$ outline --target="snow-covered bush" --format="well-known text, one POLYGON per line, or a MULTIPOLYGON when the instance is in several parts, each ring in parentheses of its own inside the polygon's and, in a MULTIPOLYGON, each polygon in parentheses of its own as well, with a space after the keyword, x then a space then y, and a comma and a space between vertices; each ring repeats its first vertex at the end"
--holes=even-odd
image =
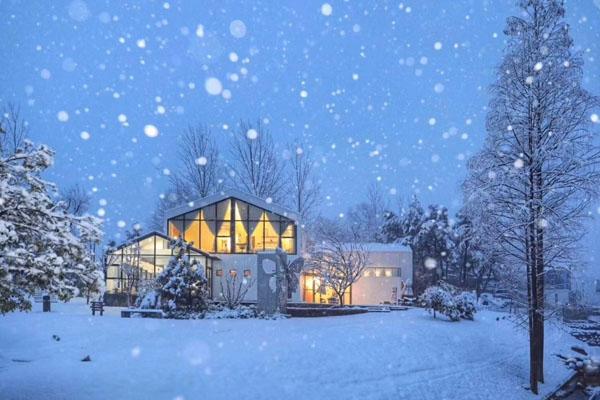
POLYGON ((473 320, 476 312, 476 298, 472 293, 468 292, 462 292, 454 296, 454 301, 456 305, 459 312, 460 317, 464 319, 473 320))
POLYGON ((136 302, 136 307, 143 309, 158 309, 160 305, 160 296, 157 290, 152 290, 145 293, 143 297, 141 295, 136 302))
POLYGON ((174 255, 156 281, 158 288, 157 292, 160 295, 161 307, 167 316, 175 318, 187 318, 190 314, 204 313, 208 307, 208 288, 203 266, 197 263, 190 263, 187 254, 188 244, 180 238, 171 242, 171 248, 174 249, 174 255))
POLYGON ((41 175, 53 164, 54 152, 44 145, 34 146, 30 141, 24 141, 11 155, 0 151, 0 314, 18 309, 23 310, 31 309, 31 297, 37 290, 56 295, 60 300, 67 300, 78 293, 78 282, 92 282, 96 280, 95 267, 90 250, 90 244, 99 242, 102 236, 100 220, 90 215, 77 216, 70 213, 64 203, 57 201, 57 189, 55 185, 42 179, 41 175))
POLYGON ((205 316, 205 318, 210 319, 243 319, 256 318, 257 316, 256 308, 253 306, 239 306, 233 309, 221 304, 215 304, 210 306, 208 311, 205 316))
POLYGON ((457 321, 460 319, 458 310, 454 301, 452 293, 442 286, 430 286, 425 291, 422 297, 422 299, 427 309, 428 309, 433 313, 433 317, 436 318, 436 314, 440 313, 447 316, 453 321, 457 321))
POLYGON ((455 287, 442 281, 439 285, 427 288, 421 298, 426 308, 430 310, 435 318, 438 312, 446 316, 452 321, 458 321, 462 318, 472 320, 476 311, 476 301, 473 295, 468 292, 458 292, 455 287))

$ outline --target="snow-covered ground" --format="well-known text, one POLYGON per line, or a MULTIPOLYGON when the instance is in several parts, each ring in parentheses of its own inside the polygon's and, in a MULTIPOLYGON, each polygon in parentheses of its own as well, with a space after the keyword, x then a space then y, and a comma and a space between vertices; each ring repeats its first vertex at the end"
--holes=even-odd
MULTIPOLYGON (((118 309, 108 309, 104 316, 92 317, 85 304, 75 301, 68 304, 53 304, 53 313, 42 313, 38 303, 32 313, 15 313, 0 317, 0 398, 5 399, 289 399, 310 398, 333 399, 533 399, 532 394, 522 388, 528 377, 528 354, 525 332, 517 330, 511 322, 495 319, 502 314, 485 311, 476 315, 476 321, 455 323, 433 319, 421 309, 388 313, 373 313, 341 317, 276 320, 185 320, 125 319, 118 317, 118 309), (87 355, 91 356, 91 362, 80 361, 87 355), (58 334, 60 342, 52 338, 58 334)), ((567 354, 569 346, 578 342, 558 326, 549 326, 547 334, 547 383, 541 387, 543 392, 549 391, 570 373, 551 354, 560 351, 567 354)))

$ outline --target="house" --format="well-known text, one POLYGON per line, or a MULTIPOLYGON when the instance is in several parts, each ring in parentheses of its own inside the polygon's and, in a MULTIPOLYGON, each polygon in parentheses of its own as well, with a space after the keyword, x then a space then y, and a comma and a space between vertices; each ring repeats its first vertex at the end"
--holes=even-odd
MULTIPOLYGON (((257 275, 258 253, 275 251, 279 247, 287 253, 289 262, 298 257, 302 244, 299 214, 274 203, 240 191, 231 189, 187 204, 168 211, 165 223, 166 233, 152 232, 123 244, 107 257, 106 284, 108 298, 122 296, 127 287, 127 277, 120 266, 138 255, 141 282, 151 282, 164 268, 172 254, 168 244, 170 238, 182 238, 191 245, 187 256, 204 266, 209 283, 210 298, 220 300, 221 286, 227 276, 243 278, 252 285, 244 298, 246 302, 254 302, 257 298, 257 286, 255 280, 257 275)), ((346 304, 377 304, 396 301, 410 286, 412 275, 412 255, 407 248, 394 244, 376 244, 366 243, 363 248, 368 254, 369 263, 360 280, 348 291, 346 304)), ((333 297, 328 289, 319 284, 319 278, 310 272, 304 272, 300 278, 298 287, 289 294, 291 302, 330 303, 333 297)))
MULTIPOLYGON (((140 257, 141 281, 154 279, 163 269, 171 255, 171 251, 168 246, 169 239, 181 237, 191 245, 189 256, 204 266, 209 283, 209 291, 213 299, 219 300, 221 291, 221 283, 226 276, 237 276, 252 285, 245 297, 246 302, 254 302, 257 298, 257 287, 255 280, 257 273, 257 253, 273 251, 279 247, 286 251, 290 261, 298 257, 300 243, 299 217, 292 211, 271 202, 237 190, 229 190, 223 192, 200 199, 168 211, 165 226, 167 234, 153 232, 119 246, 116 252, 110 255, 106 276, 108 298, 123 292, 127 285, 127 280, 120 266, 131 258, 137 247, 141 248, 140 257)), ((298 290, 291 293, 291 301, 301 301, 300 294, 298 290)))

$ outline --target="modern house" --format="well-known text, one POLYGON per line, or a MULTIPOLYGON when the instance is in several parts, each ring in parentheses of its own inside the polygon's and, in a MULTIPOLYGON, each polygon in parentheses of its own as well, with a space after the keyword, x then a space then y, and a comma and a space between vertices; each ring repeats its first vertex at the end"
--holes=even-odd
MULTIPOLYGON (((228 190, 168 211, 165 223, 166 233, 152 232, 121 245, 108 258, 106 277, 107 297, 118 295, 127 288, 127 278, 120 266, 139 253, 141 280, 152 280, 161 272, 172 254, 168 244, 170 238, 182 238, 191 245, 188 256, 204 266, 209 282, 211 297, 216 300, 220 298, 221 284, 227 276, 242 278, 252 284, 244 300, 253 303, 257 298, 257 287, 255 280, 257 273, 258 253, 274 251, 281 247, 288 255, 288 261, 298 258, 302 243, 299 215, 291 210, 255 196, 236 190, 228 190)), ((410 286, 412 278, 412 255, 409 249, 398 245, 364 244, 364 248, 368 255, 369 264, 362 278, 348 291, 346 304, 368 304, 395 303, 410 286)), ((307 271, 300 276, 299 287, 289 295, 292 302, 329 303, 334 301, 335 296, 319 282, 319 278, 307 271)))

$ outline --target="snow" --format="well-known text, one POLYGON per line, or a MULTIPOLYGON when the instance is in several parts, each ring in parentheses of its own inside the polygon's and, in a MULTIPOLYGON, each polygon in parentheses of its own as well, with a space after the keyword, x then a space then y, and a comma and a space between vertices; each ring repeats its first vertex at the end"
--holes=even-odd
POLYGON ((223 89, 222 84, 219 79, 218 79, 214 77, 211 77, 205 80, 205 89, 209 95, 220 95, 223 89))
POLYGON ((154 138, 158 136, 159 135, 159 131, 157 127, 155 125, 149 124, 144 126, 144 133, 147 137, 154 138))
MULTIPOLYGON (((449 322, 443 319, 435 320, 422 309, 384 313, 372 313, 340 317, 268 320, 165 320, 136 318, 120 319, 118 308, 107 307, 104 317, 93 316, 81 298, 67 304, 53 304, 53 313, 41 313, 41 304, 35 304, 33 313, 15 313, 0 317, 0 391, 6 399, 44 398, 48 399, 79 398, 94 399, 117 398, 140 399, 154 398, 259 399, 307 398, 384 399, 479 399, 486 398, 535 399, 524 387, 528 379, 528 351, 525 333, 506 320, 495 320, 505 314, 483 311, 475 315, 475 321, 449 322), (91 356, 91 362, 80 362, 87 355, 91 356), (52 335, 60 336, 60 341, 53 340, 52 335)), ((542 387, 540 398, 558 385, 570 372, 551 353, 569 354, 568 347, 577 341, 559 327, 549 324, 547 331, 546 382, 542 387)))

